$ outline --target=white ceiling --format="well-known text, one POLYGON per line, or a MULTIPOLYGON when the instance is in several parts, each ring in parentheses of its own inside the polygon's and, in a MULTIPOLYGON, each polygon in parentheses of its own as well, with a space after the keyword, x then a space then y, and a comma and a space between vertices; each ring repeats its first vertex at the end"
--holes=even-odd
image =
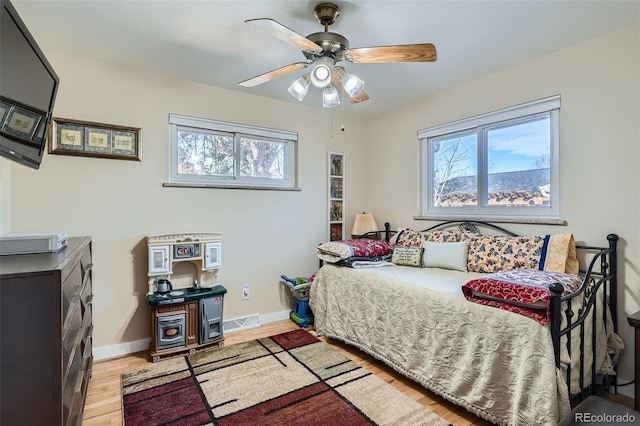
MULTIPOLYGON (((11 0, 45 53, 62 54, 175 77, 246 93, 298 103, 287 91, 289 84, 305 72, 299 71, 253 88, 239 87, 238 82, 294 62, 307 61, 298 49, 244 23, 247 18, 271 18, 304 36, 324 30, 312 13, 319 0, 260 1, 96 0, 11 0)), ((371 115, 392 109, 408 101, 435 93, 557 51, 640 21, 640 0, 612 1, 579 1, 575 0, 535 1, 514 0, 506 1, 336 1, 341 10, 340 16, 330 30, 346 37, 352 47, 361 47, 429 42, 436 45, 439 59, 431 63, 354 64, 347 62, 341 63, 364 80, 371 100, 357 105, 345 104, 344 109, 355 115, 371 115)), ((303 103, 315 106, 321 105, 320 90, 312 88, 303 103)), ((598 61, 598 52, 594 52, 594 61, 598 61)))

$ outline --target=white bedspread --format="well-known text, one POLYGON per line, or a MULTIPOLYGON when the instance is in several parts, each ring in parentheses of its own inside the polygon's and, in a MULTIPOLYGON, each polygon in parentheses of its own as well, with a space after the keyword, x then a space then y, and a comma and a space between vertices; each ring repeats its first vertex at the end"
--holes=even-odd
POLYGON ((310 304, 314 314, 314 326, 318 334, 347 342, 380 359, 404 375, 481 417, 498 424, 511 425, 554 425, 570 411, 564 378, 557 373, 549 328, 521 315, 469 302, 462 296, 461 285, 476 275, 453 271, 393 266, 376 269, 356 269, 326 265, 319 270, 310 291, 310 304))

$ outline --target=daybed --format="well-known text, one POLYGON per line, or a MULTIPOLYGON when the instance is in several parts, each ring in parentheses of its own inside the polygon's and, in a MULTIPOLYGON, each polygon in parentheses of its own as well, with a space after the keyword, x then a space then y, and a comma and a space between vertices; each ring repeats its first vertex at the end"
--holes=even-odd
POLYGON ((336 242, 320 245, 317 250, 322 265, 311 286, 310 305, 314 315, 314 327, 319 335, 340 340, 359 348, 448 400, 493 423, 507 425, 555 425, 571 411, 571 401, 594 391, 596 383, 607 385, 615 382, 615 361, 624 344, 616 334, 616 234, 608 235, 608 247, 576 246, 571 234, 519 237, 501 227, 481 222, 446 222, 424 231, 400 230, 390 239, 389 227, 385 230, 387 243, 371 241, 372 246, 351 256, 335 250, 336 242), (506 285, 498 293, 482 292, 486 283, 506 285), (520 273, 532 275, 537 283, 518 279, 520 273), (537 294, 535 303, 526 298, 532 291, 537 294), (390 251, 383 255, 378 249, 386 244, 390 251))

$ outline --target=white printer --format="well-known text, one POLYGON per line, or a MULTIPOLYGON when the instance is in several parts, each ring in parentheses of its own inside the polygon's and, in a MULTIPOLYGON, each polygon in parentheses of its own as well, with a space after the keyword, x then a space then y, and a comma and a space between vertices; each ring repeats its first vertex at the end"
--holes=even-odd
POLYGON ((5 234, 0 236, 0 255, 30 254, 37 253, 56 252, 62 250, 67 244, 68 240, 68 236, 66 232, 59 232, 57 233, 13 233, 5 234))

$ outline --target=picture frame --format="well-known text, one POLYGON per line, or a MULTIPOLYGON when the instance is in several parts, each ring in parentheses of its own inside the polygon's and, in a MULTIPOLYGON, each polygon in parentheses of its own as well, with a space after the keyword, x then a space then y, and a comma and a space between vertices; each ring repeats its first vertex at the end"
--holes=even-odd
POLYGON ((141 161, 141 129, 139 128, 53 117, 48 142, 48 153, 58 155, 68 155, 137 161, 141 161))
POLYGON ((334 177, 330 177, 330 198, 341 199, 342 199, 343 195, 343 179, 334 177))
POLYGON ((329 241, 335 241, 344 239, 345 225, 344 215, 345 213, 345 154, 337 152, 328 152, 327 167, 327 173, 328 207, 327 218, 329 230, 329 241))

